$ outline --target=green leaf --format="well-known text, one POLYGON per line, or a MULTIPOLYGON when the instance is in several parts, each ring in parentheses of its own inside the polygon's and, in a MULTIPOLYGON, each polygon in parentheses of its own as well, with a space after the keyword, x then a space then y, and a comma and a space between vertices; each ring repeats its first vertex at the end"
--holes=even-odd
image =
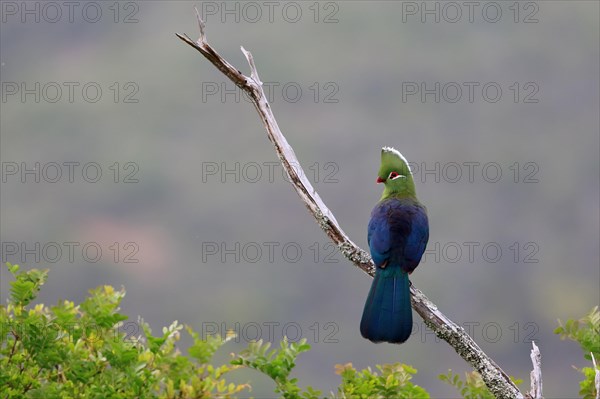
POLYGON ((12 303, 18 306, 26 306, 37 297, 37 294, 44 283, 47 277, 48 270, 44 270, 32 269, 26 272, 19 272, 19 266, 6 263, 9 270, 16 279, 10 283, 11 287, 10 292, 10 299, 12 303))

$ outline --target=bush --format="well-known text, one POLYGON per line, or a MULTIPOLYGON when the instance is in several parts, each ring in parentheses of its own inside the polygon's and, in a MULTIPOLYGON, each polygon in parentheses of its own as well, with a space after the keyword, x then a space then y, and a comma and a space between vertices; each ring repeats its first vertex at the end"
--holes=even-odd
MULTIPOLYGON (((191 328, 186 325, 185 330, 194 340, 186 355, 181 354, 176 344, 184 327, 176 322, 162 329, 162 334, 154 336, 146 322, 139 320, 144 336, 131 337, 119 329, 126 316, 117 312, 126 291, 103 285, 90 291, 90 295, 79 305, 67 300, 50 307, 40 304, 30 306, 47 278, 47 270, 21 271, 18 265, 6 264, 13 277, 7 306, 0 306, 0 327, 2 332, 0 346, 0 397, 5 398, 160 398, 232 398, 241 392, 250 390, 250 385, 228 383, 225 376, 238 368, 250 368, 267 375, 276 383, 275 392, 285 398, 318 398, 322 393, 310 387, 302 390, 291 376, 298 355, 310 349, 305 339, 293 344, 283 339, 278 349, 270 349, 270 343, 252 342, 228 364, 218 366, 211 364, 214 353, 233 336, 225 338, 209 336, 203 339, 191 328)), ((407 365, 397 364, 378 367, 381 373, 365 370, 359 372, 349 364, 337 368, 343 380, 337 392, 343 398, 429 398, 427 392, 410 381, 416 370, 407 365)))
MULTIPOLYGON (((65 300, 51 307, 41 304, 31 305, 47 278, 48 270, 21 271, 18 265, 6 264, 13 277, 7 305, 0 305, 0 398, 37 398, 41 399, 68 398, 161 398, 233 398, 252 389, 250 384, 227 383, 226 375, 240 368, 253 369, 271 378, 275 384, 275 391, 279 396, 290 399, 310 399, 322 396, 321 392, 309 387, 301 389, 296 378, 291 377, 298 355, 310 349, 305 339, 295 342, 282 341, 276 350, 261 340, 250 344, 227 364, 217 366, 212 364, 214 353, 235 335, 202 337, 189 326, 184 326, 193 341, 185 356, 176 346, 184 327, 175 321, 156 336, 142 319, 137 320, 144 334, 136 337, 122 331, 122 323, 128 317, 119 313, 119 306, 126 292, 109 286, 101 286, 90 291, 90 295, 79 305, 65 300)), ((428 392, 411 381, 417 370, 406 364, 377 365, 375 371, 370 368, 358 371, 350 364, 335 366, 336 373, 341 376, 341 383, 332 397, 348 399, 407 398, 430 398, 428 392)), ((554 331, 562 337, 578 341, 589 361, 591 352, 600 362, 600 314, 596 306, 590 314, 578 321, 569 320, 554 331)), ((438 378, 455 387, 464 398, 494 398, 476 372, 467 373, 464 381, 450 371, 438 378)), ((584 367, 580 394, 585 398, 595 398, 594 368, 584 367)))

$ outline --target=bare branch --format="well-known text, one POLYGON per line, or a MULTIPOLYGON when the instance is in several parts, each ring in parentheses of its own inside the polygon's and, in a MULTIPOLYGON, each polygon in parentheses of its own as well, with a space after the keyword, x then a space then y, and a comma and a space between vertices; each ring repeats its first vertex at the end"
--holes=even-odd
POLYGON ((530 355, 533 366, 533 369, 530 374, 531 384, 531 388, 529 394, 532 399, 543 399, 542 390, 542 384, 541 361, 541 354, 537 346, 533 340, 532 343, 533 348, 530 355))
POLYGON ((205 24, 201 17, 201 16, 197 8, 198 7, 194 7, 198 23, 200 35, 199 41, 205 43, 206 41, 205 33, 204 28, 205 30, 205 24))
MULTIPOLYGON (((250 77, 246 76, 219 55, 206 41, 204 21, 198 16, 201 37, 195 42, 186 35, 175 34, 182 40, 197 50, 235 84, 247 93, 252 100, 278 156, 294 188, 321 228, 338 247, 344 256, 356 266, 372 277, 376 270, 369 254, 360 248, 346 235, 329 209, 324 203, 306 176, 293 150, 280 130, 263 90, 252 55, 242 47, 242 51, 246 57, 251 70, 250 77)), ((481 375, 488 388, 498 398, 523 398, 522 394, 506 374, 490 357, 486 355, 470 336, 459 326, 447 317, 419 290, 411 284, 412 306, 423 319, 426 325, 434 331, 436 335, 449 343, 463 359, 473 366, 481 375)))
POLYGON ((600 399, 600 369, 597 364, 593 353, 591 352, 590 351, 595 372, 595 383, 596 395, 596 399, 600 399))
POLYGON ((262 86, 263 83, 260 80, 254 61, 252 54, 246 50, 243 46, 241 46, 241 50, 246 58, 251 70, 251 77, 258 86, 262 86))

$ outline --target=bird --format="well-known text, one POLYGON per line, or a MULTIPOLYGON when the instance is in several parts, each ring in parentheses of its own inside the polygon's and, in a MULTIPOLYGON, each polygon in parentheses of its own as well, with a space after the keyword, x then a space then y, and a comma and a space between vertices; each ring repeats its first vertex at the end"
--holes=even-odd
POLYGON ((399 344, 407 341, 412 332, 412 313, 410 297, 410 285, 409 276, 418 266, 426 247, 429 237, 429 225, 426 207, 417 200, 413 176, 408 161, 400 152, 392 147, 383 147, 381 151, 381 163, 376 182, 384 185, 382 196, 372 211, 368 227, 368 245, 376 270, 365 304, 360 325, 360 332, 363 337, 375 343, 385 342, 399 344))

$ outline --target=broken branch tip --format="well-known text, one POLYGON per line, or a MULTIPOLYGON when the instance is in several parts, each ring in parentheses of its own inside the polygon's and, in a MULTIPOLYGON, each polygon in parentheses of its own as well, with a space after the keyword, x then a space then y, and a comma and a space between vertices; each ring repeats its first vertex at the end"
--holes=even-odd
POLYGON ((195 5, 194 7, 198 23, 200 33, 200 37, 199 41, 204 42, 205 42, 205 23, 202 18, 198 9, 195 5))

